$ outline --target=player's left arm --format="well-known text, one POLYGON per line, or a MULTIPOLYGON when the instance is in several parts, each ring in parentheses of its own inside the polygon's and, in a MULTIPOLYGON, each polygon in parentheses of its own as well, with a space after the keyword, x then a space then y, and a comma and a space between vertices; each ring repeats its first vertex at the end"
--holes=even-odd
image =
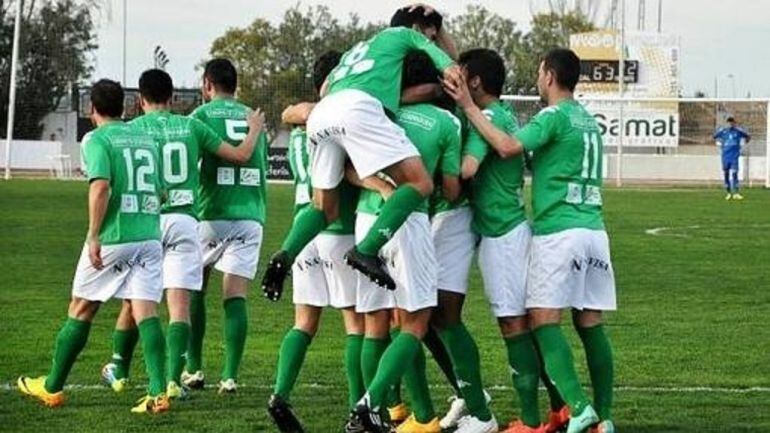
POLYGON ((345 179, 351 184, 357 187, 377 192, 386 200, 390 197, 395 189, 395 185, 384 178, 376 175, 371 176, 361 179, 355 169, 349 161, 347 160, 345 170, 345 179))
POLYGON ((462 145, 461 122, 452 113, 447 113, 447 119, 444 123, 444 130, 443 151, 441 157, 440 170, 441 168, 442 192, 444 198, 450 202, 456 201, 460 196, 462 189, 459 176, 461 173, 461 151, 462 145))
POLYGON ((109 180, 97 178, 91 181, 89 187, 89 203, 88 208, 89 212, 89 224, 87 238, 87 242, 89 250, 89 258, 93 268, 100 269, 104 268, 101 256, 101 247, 99 235, 103 222, 105 216, 110 193, 110 189, 109 180))
POLYGON ((401 98, 400 102, 405 105, 432 101, 441 96, 442 92, 440 84, 426 83, 408 87, 402 90, 401 98))
POLYGON ((478 132, 494 149, 502 158, 508 158, 516 156, 523 152, 523 147, 517 138, 508 134, 504 131, 497 128, 478 106, 476 106, 471 97, 465 79, 456 80, 448 79, 443 81, 444 88, 449 95, 456 101, 458 105, 464 112, 468 120, 478 132))

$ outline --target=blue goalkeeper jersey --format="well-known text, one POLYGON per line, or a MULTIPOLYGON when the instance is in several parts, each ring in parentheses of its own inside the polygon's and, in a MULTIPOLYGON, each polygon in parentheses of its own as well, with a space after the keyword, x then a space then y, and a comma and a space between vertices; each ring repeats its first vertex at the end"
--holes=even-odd
POLYGON ((746 131, 739 127, 727 126, 729 127, 723 127, 717 130, 713 137, 716 140, 722 145, 722 161, 733 161, 738 159, 740 155, 741 143, 743 139, 749 140, 750 136, 746 131))

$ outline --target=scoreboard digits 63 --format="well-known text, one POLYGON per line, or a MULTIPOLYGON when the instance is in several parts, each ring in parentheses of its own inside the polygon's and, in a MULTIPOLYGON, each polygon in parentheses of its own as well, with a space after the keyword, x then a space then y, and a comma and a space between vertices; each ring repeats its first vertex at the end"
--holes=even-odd
MULTIPOLYGON (((619 60, 581 60, 581 65, 580 82, 599 83, 616 83, 619 79, 619 60)), ((638 70, 639 62, 636 60, 625 60, 624 83, 638 83, 638 70)))

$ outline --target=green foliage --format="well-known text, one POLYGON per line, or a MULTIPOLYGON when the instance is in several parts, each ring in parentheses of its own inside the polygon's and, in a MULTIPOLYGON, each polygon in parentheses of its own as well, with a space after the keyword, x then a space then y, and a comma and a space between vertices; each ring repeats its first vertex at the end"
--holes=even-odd
MULTIPOLYGON (((280 122, 280 113, 288 105, 298 101, 316 99, 311 77, 313 61, 321 54, 330 49, 345 51, 358 41, 367 39, 384 25, 377 23, 362 23, 357 15, 351 14, 344 23, 332 15, 326 6, 314 6, 303 9, 297 4, 287 10, 280 24, 276 25, 258 17, 249 27, 229 29, 212 43, 210 55, 227 57, 235 62, 240 74, 239 99, 252 106, 264 108, 270 127, 276 128, 280 122)), ((534 16, 530 33, 525 33, 510 19, 501 16, 479 5, 469 5, 463 14, 451 17, 445 22, 460 50, 478 47, 487 47, 497 50, 506 61, 508 68, 506 93, 521 94, 534 94, 539 57, 549 48, 556 45, 567 46, 570 33, 594 29, 592 25, 580 12, 544 13, 534 16)))
MULTIPOLYGON (((45 115, 54 110, 62 98, 70 91, 71 85, 89 77, 92 71, 89 55, 97 48, 95 31, 92 13, 94 6, 91 2, 77 2, 73 0, 50 0, 35 8, 34 1, 22 14, 19 50, 19 69, 17 75, 16 111, 14 130, 14 138, 39 139, 42 128, 40 123, 45 115)), ((10 63, 14 26, 15 10, 9 7, 9 2, 0 2, 0 78, 0 135, 5 136, 8 106, 8 86, 11 70, 10 63)))
POLYGON ((594 26, 583 14, 578 11, 540 13, 533 16, 530 31, 525 33, 517 28, 517 24, 512 20, 501 16, 479 5, 469 5, 463 14, 451 17, 448 23, 451 34, 455 37, 458 47, 462 51, 472 48, 483 47, 494 49, 506 60, 508 74, 505 92, 511 94, 537 94, 536 77, 540 58, 548 49, 559 46, 565 47, 569 45, 569 36, 574 33, 594 30, 594 26))
POLYGON ((313 100, 317 98, 312 83, 312 64, 318 56, 328 50, 333 49, 343 52, 359 41, 367 39, 382 26, 370 23, 362 24, 358 16, 352 13, 344 23, 332 15, 326 6, 309 7, 303 10, 297 4, 286 11, 282 22, 276 26, 263 19, 256 19, 249 27, 231 29, 213 42, 210 52, 212 56, 227 57, 234 61, 239 72, 238 98, 252 106, 261 108, 265 111, 269 125, 274 127, 279 124, 281 111, 289 104, 304 100, 313 100))

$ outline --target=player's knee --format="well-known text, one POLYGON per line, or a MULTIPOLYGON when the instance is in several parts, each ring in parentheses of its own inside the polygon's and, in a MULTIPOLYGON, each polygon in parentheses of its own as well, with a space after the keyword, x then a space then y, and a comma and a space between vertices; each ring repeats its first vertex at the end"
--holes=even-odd
POLYGON ((504 338, 511 338, 525 333, 529 331, 528 322, 526 316, 518 316, 516 317, 502 317, 498 318, 498 323, 501 333, 504 338))
POLYGON ((573 320, 574 327, 587 328, 597 326, 602 323, 602 312, 595 310, 573 310, 572 316, 573 320))
POLYGON ((92 322, 98 310, 101 303, 96 301, 92 301, 81 298, 74 297, 71 301, 68 310, 69 317, 74 318, 81 321, 92 322))

